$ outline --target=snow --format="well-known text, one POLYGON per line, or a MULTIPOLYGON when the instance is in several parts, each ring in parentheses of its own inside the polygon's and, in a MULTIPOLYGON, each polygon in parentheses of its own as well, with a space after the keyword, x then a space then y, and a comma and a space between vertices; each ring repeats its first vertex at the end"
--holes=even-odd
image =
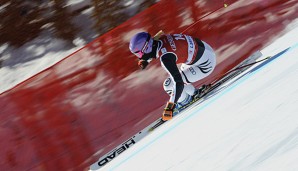
POLYGON ((127 170, 136 171, 140 170, 147 171, 154 170, 158 171, 167 170, 175 171, 186 170, 202 170, 207 171, 211 170, 222 171, 232 170, 239 171, 252 170, 257 171, 274 170, 278 171, 280 170, 291 171, 298 170, 298 117, 297 113, 298 109, 298 60, 297 56, 298 52, 298 31, 297 22, 291 25, 291 29, 295 28, 266 48, 262 50, 263 58, 270 56, 274 57, 254 68, 241 77, 231 81, 232 84, 217 94, 212 96, 197 107, 193 108, 163 125, 155 131, 133 146, 106 165, 100 170, 127 170))

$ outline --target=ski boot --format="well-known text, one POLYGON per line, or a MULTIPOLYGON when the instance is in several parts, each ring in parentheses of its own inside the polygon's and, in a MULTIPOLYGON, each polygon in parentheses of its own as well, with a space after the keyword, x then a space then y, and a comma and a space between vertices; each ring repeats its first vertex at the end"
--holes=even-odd
POLYGON ((211 87, 211 84, 205 85, 206 84, 202 85, 199 89, 195 90, 195 92, 193 96, 191 97, 194 99, 198 99, 202 97, 208 92, 211 87))
POLYGON ((187 95, 186 99, 181 102, 179 102, 177 103, 173 112, 173 116, 177 115, 177 114, 183 110, 188 106, 190 105, 193 100, 193 97, 189 95, 187 95))

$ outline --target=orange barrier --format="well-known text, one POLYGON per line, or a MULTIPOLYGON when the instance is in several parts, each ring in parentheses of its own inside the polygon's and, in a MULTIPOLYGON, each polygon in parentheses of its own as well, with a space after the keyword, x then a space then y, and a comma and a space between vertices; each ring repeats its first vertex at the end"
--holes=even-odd
POLYGON ((268 44, 284 32, 286 25, 298 16, 296 1, 272 0, 268 1, 260 0, 246 1, 242 0, 210 1, 200 1, 188 0, 180 1, 164 0, 132 18, 123 24, 90 43, 64 60, 4 93, 0 97, 1 114, 0 143, 2 149, 0 155, 1 161, 0 170, 83 170, 96 161, 100 157, 159 117, 163 107, 168 98, 167 94, 163 92, 162 83, 167 76, 156 60, 146 71, 139 71, 136 64, 136 58, 129 52, 128 43, 131 36, 138 31, 145 30, 153 34, 161 30, 170 33, 183 33, 195 36, 209 43, 216 51, 218 58, 218 66, 214 72, 209 78, 197 83, 210 82, 233 67, 254 52, 268 44))

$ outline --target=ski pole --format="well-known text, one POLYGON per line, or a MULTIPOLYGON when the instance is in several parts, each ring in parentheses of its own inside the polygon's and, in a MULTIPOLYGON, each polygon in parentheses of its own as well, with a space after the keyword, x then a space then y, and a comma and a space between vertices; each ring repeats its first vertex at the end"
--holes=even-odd
POLYGON ((272 56, 269 56, 261 60, 253 62, 252 63, 241 66, 238 67, 233 70, 232 70, 227 73, 230 73, 243 68, 250 66, 255 64, 266 60, 270 58, 272 56))
POLYGON ((272 57, 270 56, 267 57, 258 61, 253 62, 242 66, 240 66, 232 70, 228 71, 228 72, 223 74, 219 77, 217 78, 219 79, 217 79, 211 83, 212 85, 215 81, 216 82, 221 79, 233 72, 241 69, 255 64, 266 60, 272 57))

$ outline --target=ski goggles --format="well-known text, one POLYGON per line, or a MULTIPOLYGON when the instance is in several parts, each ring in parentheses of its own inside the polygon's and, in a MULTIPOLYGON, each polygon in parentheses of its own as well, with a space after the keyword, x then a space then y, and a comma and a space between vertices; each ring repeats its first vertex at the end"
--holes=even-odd
POLYGON ((150 53, 146 51, 148 49, 148 45, 150 41, 151 37, 149 35, 148 38, 146 40, 144 46, 140 49, 142 50, 139 50, 132 53, 138 57, 138 58, 142 58, 145 52, 146 53, 150 53))

